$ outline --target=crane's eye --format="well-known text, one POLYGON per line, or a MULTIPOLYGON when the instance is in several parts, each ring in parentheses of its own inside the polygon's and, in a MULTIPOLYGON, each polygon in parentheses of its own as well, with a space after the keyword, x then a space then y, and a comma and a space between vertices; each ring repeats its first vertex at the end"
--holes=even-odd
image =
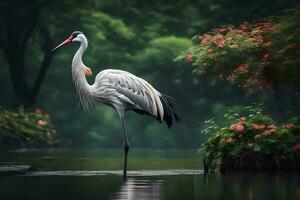
POLYGON ((82 33, 83 32, 77 31, 76 31, 72 33, 73 38, 76 38, 77 36, 78 35, 82 33))
POLYGON ((74 33, 72 34, 73 38, 76 38, 78 34, 79 33, 74 33))

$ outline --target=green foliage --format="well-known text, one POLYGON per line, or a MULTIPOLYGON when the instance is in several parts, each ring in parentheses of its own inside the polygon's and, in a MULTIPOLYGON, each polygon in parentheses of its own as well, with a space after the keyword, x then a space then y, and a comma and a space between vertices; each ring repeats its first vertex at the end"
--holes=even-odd
POLYGON ((156 38, 150 41, 146 48, 141 53, 137 54, 136 59, 142 64, 147 65, 150 67, 157 69, 161 67, 163 67, 162 71, 169 71, 173 69, 174 71, 174 66, 173 59, 178 53, 191 46, 193 44, 188 40, 189 39, 172 36, 165 36, 167 37, 156 38))
MULTIPOLYGON (((296 159, 300 159, 300 118, 296 117, 290 118, 287 123, 283 124, 277 123, 271 116, 264 114, 262 104, 257 104, 259 105, 248 106, 238 109, 231 109, 224 115, 225 121, 222 127, 215 131, 211 137, 203 144, 202 149, 204 156, 211 160, 220 159, 224 160, 227 157, 232 157, 238 159, 250 154, 259 160, 259 159, 268 157, 275 160, 296 159)), ((208 124, 215 124, 214 120, 209 120, 208 124)), ((208 132, 208 127, 203 130, 208 132)))
POLYGON ((36 109, 35 112, 27 112, 21 107, 14 111, 7 110, 1 107, 0 108, 0 147, 3 148, 32 147, 51 146, 56 144, 60 141, 57 137, 48 113, 43 113, 41 109, 36 109))
MULTIPOLYGON (((38 13, 37 19, 31 35, 14 36, 12 42, 9 47, 20 39, 29 39, 26 49, 24 70, 29 87, 34 83, 44 59, 44 55, 50 52, 52 48, 68 37, 74 30, 82 30, 89 40, 89 47, 83 58, 84 63, 92 69, 94 76, 103 69, 114 68, 125 70, 132 72, 150 82, 158 90, 175 98, 179 107, 178 111, 184 120, 169 130, 165 126, 146 116, 142 116, 129 112, 126 116, 126 122, 131 146, 136 147, 198 148, 208 135, 200 134, 201 123, 213 113, 217 120, 222 117, 223 110, 232 105, 253 102, 251 98, 247 97, 244 92, 223 81, 213 79, 209 77, 200 78, 191 73, 192 68, 189 63, 173 62, 174 58, 185 49, 189 48, 192 44, 189 38, 198 33, 204 33, 211 29, 228 23, 233 24, 239 24, 246 20, 252 20, 254 15, 259 17, 270 16, 285 7, 290 7, 297 3, 293 0, 286 1, 276 0, 271 2, 265 0, 258 2, 254 1, 244 2, 237 0, 229 2, 213 0, 192 2, 187 0, 167 1, 145 1, 133 0, 95 1, 90 0, 40 1, 9 1, 5 3, 0 3, 0 24, 15 27, 14 33, 23 33, 20 28, 29 29, 33 18, 23 15, 32 10, 35 5, 46 2, 38 13), (45 44, 49 40, 53 42, 45 49, 45 44)), ((95 109, 87 113, 77 108, 78 103, 70 73, 70 65, 78 44, 73 43, 56 53, 50 65, 36 102, 37 106, 45 108, 53 113, 51 119, 57 130, 57 134, 69 139, 74 146, 115 147, 122 146, 121 128, 117 115, 113 109, 105 107, 95 109)), ((11 107, 20 97, 14 94, 14 89, 10 75, 10 65, 6 58, 6 54, 1 47, 0 58, 0 77, 1 84, 0 105, 11 107)), ((0 40, 6 42, 5 26, 0 31, 0 40)), ((287 102, 289 95, 285 95, 283 103, 287 102)), ((95 76, 87 79, 92 84, 95 76)), ((30 92, 24 91, 24 96, 30 96, 30 92)), ((17 52, 13 51, 13 60, 18 60, 14 57, 17 52)), ((292 110, 300 108, 296 104, 292 110)))
POLYGON ((299 41, 300 24, 298 19, 300 18, 300 6, 285 12, 282 16, 275 16, 252 23, 244 22, 238 27, 230 25, 225 25, 211 31, 203 35, 194 36, 195 45, 177 57, 177 60, 183 60, 184 59, 195 67, 194 71, 201 75, 207 73, 211 74, 217 78, 228 80, 239 86, 252 92, 268 88, 272 93, 277 92, 279 85, 284 85, 293 86, 299 83, 299 67, 300 62, 299 57, 299 41))

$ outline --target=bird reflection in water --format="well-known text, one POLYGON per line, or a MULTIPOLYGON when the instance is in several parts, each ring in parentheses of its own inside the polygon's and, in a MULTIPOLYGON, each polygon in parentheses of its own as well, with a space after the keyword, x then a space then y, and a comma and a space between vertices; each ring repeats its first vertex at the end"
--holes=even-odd
POLYGON ((111 199, 116 200, 149 200, 147 199, 156 200, 162 199, 161 188, 162 184, 162 180, 144 180, 132 179, 128 179, 122 183, 120 190, 119 191, 113 194, 111 199))

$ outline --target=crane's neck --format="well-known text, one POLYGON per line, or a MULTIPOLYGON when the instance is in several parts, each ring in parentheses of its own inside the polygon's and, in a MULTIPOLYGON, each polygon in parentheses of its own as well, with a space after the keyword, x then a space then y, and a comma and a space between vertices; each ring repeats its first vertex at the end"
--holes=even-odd
POLYGON ((85 66, 82 61, 82 57, 87 48, 88 45, 87 40, 84 36, 81 42, 81 43, 81 44, 79 48, 75 54, 73 58, 72 65, 72 76, 75 87, 79 97, 80 102, 84 109, 86 109, 93 104, 93 99, 91 95, 91 87, 87 81, 84 72, 84 66, 85 66))

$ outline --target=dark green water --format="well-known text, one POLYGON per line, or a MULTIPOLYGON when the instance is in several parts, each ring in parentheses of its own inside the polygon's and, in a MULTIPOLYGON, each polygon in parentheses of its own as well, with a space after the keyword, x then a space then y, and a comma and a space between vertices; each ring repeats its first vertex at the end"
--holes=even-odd
POLYGON ((129 164, 130 176, 127 181, 123 182, 119 173, 122 166, 122 155, 121 150, 57 150, 53 151, 41 151, 1 153, 1 163, 30 164, 34 166, 38 171, 24 175, 0 177, 0 199, 29 199, 51 199, 55 200, 66 199, 150 199, 190 200, 197 199, 300 199, 300 178, 299 174, 234 174, 223 176, 219 174, 204 176, 199 169, 200 163, 199 154, 196 150, 174 151, 136 150, 132 152, 129 158, 129 164), (184 170, 173 170, 175 169, 186 169, 184 170))

